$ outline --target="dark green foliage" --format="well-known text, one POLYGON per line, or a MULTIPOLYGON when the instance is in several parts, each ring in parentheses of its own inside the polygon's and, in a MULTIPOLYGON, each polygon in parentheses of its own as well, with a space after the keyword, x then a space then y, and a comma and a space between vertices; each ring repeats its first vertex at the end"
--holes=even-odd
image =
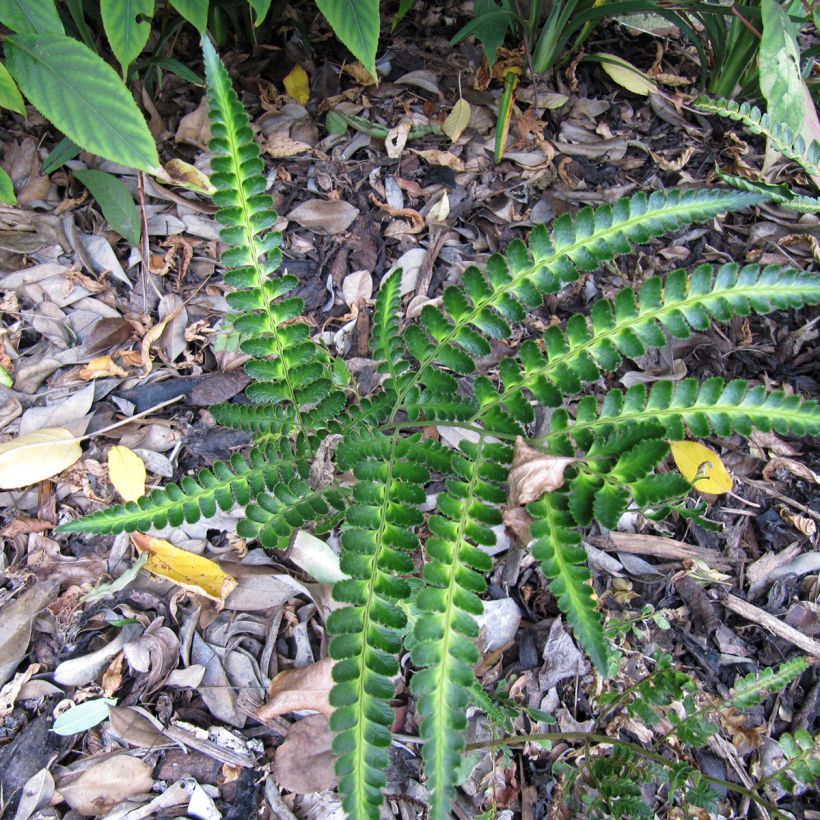
MULTIPOLYGON (((661 519, 672 510, 707 527, 703 506, 684 505, 689 482, 665 467, 670 441, 692 436, 747 434, 756 429, 795 434, 820 434, 820 409, 814 401, 718 378, 609 391, 603 399, 578 394, 629 359, 732 318, 820 303, 820 286, 811 275, 779 267, 703 266, 648 279, 636 290, 628 289, 532 339, 482 373, 478 364, 520 333, 516 325, 543 307, 544 297, 640 244, 694 222, 764 201, 768 193, 721 190, 656 192, 558 218, 550 231, 542 225, 490 258, 484 271, 469 266, 459 284, 446 288, 439 307, 427 305, 417 320, 402 324, 401 272, 382 280, 373 317, 372 345, 381 381, 371 396, 361 398, 344 368, 313 340, 290 275, 278 273, 282 258, 262 162, 244 111, 214 50, 206 39, 204 46, 212 124, 213 174, 222 240, 231 247, 223 256, 241 349, 248 355, 249 401, 212 408, 217 422, 252 433, 253 449, 141 499, 65 525, 63 531, 110 533, 192 522, 240 504, 245 507, 238 534, 269 547, 284 547, 299 526, 324 531, 341 524, 340 569, 347 577, 334 586, 335 610, 327 622, 335 685, 331 694, 337 768, 345 809, 353 820, 379 817, 386 782, 396 678, 405 671, 401 654, 409 650, 416 709, 433 820, 447 819, 463 756, 467 705, 487 705, 473 671, 479 653, 474 644, 495 534, 509 501, 508 474, 521 445, 566 464, 563 485, 528 504, 533 550, 560 608, 600 674, 606 675, 612 657, 592 587, 580 530, 594 522, 611 529, 628 508, 661 519), (452 449, 421 433, 437 425, 461 431, 464 440, 452 449), (534 439, 537 405, 553 408, 548 433, 534 439)), ((651 681, 625 698, 624 707, 634 718, 671 721, 670 698, 683 699, 686 718, 675 718, 674 732, 694 747, 709 733, 680 674, 660 665, 651 681)), ((627 759, 603 754, 590 761, 608 785, 601 795, 611 816, 644 816, 627 759)), ((689 801, 704 806, 709 795, 692 767, 670 771, 660 758, 668 787, 686 789, 689 801)), ((749 703, 756 683, 742 680, 737 687, 737 704, 749 703)), ((763 688, 781 686, 796 668, 768 675, 763 688)), ((794 757, 802 767, 805 756, 797 739, 794 757)))

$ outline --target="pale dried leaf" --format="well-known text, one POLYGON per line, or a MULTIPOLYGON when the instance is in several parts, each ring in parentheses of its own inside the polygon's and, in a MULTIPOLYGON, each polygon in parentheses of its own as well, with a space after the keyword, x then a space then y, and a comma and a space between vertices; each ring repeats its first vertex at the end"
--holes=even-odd
POLYGON ((287 670, 274 677, 269 686, 267 702, 258 709, 259 720, 263 721, 292 712, 312 710, 330 715, 333 709, 329 701, 329 694, 333 685, 332 670, 333 662, 329 657, 320 661, 301 668, 287 670))
POLYGON ((328 718, 325 714, 317 714, 299 720, 290 727, 285 742, 276 749, 273 768, 274 776, 279 787, 297 794, 307 794, 323 791, 332 787, 336 784, 334 769, 335 759, 331 749, 333 734, 330 729, 328 718))
MULTIPOLYGON (((456 172, 463 172, 465 167, 463 160, 451 152, 437 149, 419 150, 413 149, 413 152, 432 164, 447 167, 456 172)), ((540 160, 543 161, 543 156, 540 160)))
POLYGON ((274 158, 285 158, 305 153, 313 150, 309 144, 295 140, 286 135, 277 133, 271 135, 264 144, 264 149, 267 154, 274 158))
POLYGON ((345 277, 341 289, 343 298, 346 304, 350 307, 361 302, 365 302, 371 298, 373 290, 373 283, 370 271, 366 270, 361 270, 352 273, 345 277))
POLYGON ((26 820, 48 804, 55 790, 55 785, 53 777, 47 768, 43 768, 30 777, 23 788, 14 818, 14 820, 26 820))
POLYGON ((454 144, 459 138, 469 124, 472 113, 471 107, 467 100, 460 98, 455 104, 452 110, 445 120, 442 124, 442 130, 450 139, 454 144))
POLYGON ((41 582, 32 586, 0 609, 0 621, 4 627, 0 631, 0 686, 5 684, 13 675, 18 665, 28 652, 33 622, 38 613, 54 599, 58 591, 58 584, 50 582, 41 582))
POLYGON ((296 222, 300 225, 316 232, 325 233, 333 235, 342 233, 347 230, 359 214, 359 210, 352 205, 341 200, 330 201, 313 199, 300 204, 287 215, 288 219, 296 222))
POLYGON ((510 501, 512 505, 524 505, 538 499, 547 492, 552 492, 564 484, 564 473, 567 467, 577 461, 576 458, 547 455, 527 444, 520 435, 515 441, 513 462, 508 479, 510 501))
POLYGON ((90 816, 102 815, 125 800, 133 796, 150 792, 153 786, 152 767, 137 758, 127 754, 113 756, 82 771, 79 775, 62 778, 57 784, 60 793, 71 808, 82 814, 90 816))

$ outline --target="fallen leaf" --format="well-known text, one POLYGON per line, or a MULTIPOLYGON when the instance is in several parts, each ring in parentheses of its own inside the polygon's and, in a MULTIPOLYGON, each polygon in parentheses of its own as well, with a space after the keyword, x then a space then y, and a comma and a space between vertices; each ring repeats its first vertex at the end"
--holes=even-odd
POLYGON ((424 150, 414 150, 412 151, 432 164, 447 167, 456 172, 462 172, 465 168, 463 160, 459 157, 448 151, 434 149, 424 150))
POLYGON ((48 804, 55 790, 55 785, 53 777, 47 768, 43 768, 30 777, 23 787, 15 815, 13 820, 26 820, 48 804))
POLYGON ((455 143, 469 124, 472 113, 470 103, 461 97, 456 103, 450 113, 442 124, 442 131, 450 138, 451 142, 455 143))
POLYGON ((329 700, 329 693, 333 686, 332 671, 333 662, 329 657, 316 663, 303 667, 284 671, 275 676, 269 685, 267 702, 257 710, 258 718, 263 721, 289 713, 304 710, 314 710, 329 715, 334 711, 329 700))
POLYGON ((343 281, 341 289, 343 298, 346 304, 351 307, 357 303, 369 300, 372 296, 373 286, 372 277, 370 271, 366 270, 362 270, 351 273, 343 281))
POLYGON ((69 430, 59 427, 41 429, 18 437, 0 445, 0 489, 18 489, 54 476, 74 464, 82 455, 80 444, 69 430))
POLYGON ((137 548, 150 554, 145 569, 199 595, 203 595, 222 604, 230 593, 237 585, 236 579, 226 573, 214 562, 204 557, 176 547, 164 540, 139 533, 133 533, 131 538, 137 548))
POLYGON ((265 143, 264 148, 265 152, 274 158, 285 158, 311 151, 312 149, 310 145, 306 143, 292 139, 286 135, 278 134, 272 134, 265 143))
POLYGON ((194 166, 180 159, 175 158, 165 163, 164 168, 167 176, 162 177, 164 182, 211 196, 217 191, 211 183, 208 176, 194 166))
POLYGON ((300 204, 287 215, 288 219, 296 222, 300 225, 311 230, 332 235, 342 233, 347 230, 359 214, 359 210, 351 204, 341 200, 329 201, 317 199, 312 199, 300 204))
POLYGON ((435 203, 430 210, 428 214, 428 218, 431 223, 441 223, 445 222, 450 213, 450 207, 449 198, 446 191, 444 191, 439 199, 435 203))
POLYGON ((316 714, 302 719, 291 725, 284 743, 276 749, 273 768, 274 776, 278 786, 296 794, 309 794, 323 791, 332 787, 337 782, 334 771, 335 758, 331 750, 333 734, 330 729, 328 717, 323 714, 316 714))
POLYGON ((514 506, 527 504, 540 498, 544 493, 553 491, 564 484, 564 472, 569 465, 575 463, 576 458, 549 455, 530 447, 520 435, 515 441, 514 456, 508 479, 510 502, 514 506))
POLYGON ((674 461, 680 472, 699 492, 709 494, 718 495, 731 491, 733 485, 733 481, 718 455, 713 451, 698 442, 686 441, 670 441, 670 447, 674 461))
POLYGON ((603 69, 612 80, 627 90, 638 95, 647 96, 651 93, 657 92, 658 88, 646 75, 627 61, 613 55, 605 53, 598 53, 592 56, 599 59, 603 69))
POLYGON ((57 787, 60 793, 71 808, 83 815, 94 816, 105 814, 131 796, 150 792, 154 782, 151 775, 152 767, 137 758, 127 754, 119 754, 104 760, 85 769, 76 776, 69 775, 58 782, 57 787))
POLYGON ((57 734, 65 736, 80 733, 92 728, 108 718, 110 706, 115 706, 118 701, 114 698, 95 698, 76 705, 61 713, 54 722, 51 730, 57 734))
POLYGON ((122 378, 128 376, 127 372, 113 361, 111 355, 107 355, 92 358, 88 364, 82 367, 79 372, 80 378, 84 380, 89 381, 99 378, 119 377, 122 378))
POLYGON ((358 84, 365 86, 375 85, 378 81, 370 73, 359 61, 351 63, 347 63, 342 67, 342 72, 348 74, 358 84))
POLYGON ((283 82, 286 93, 296 102, 301 105, 305 104, 309 101, 310 97, 309 77, 302 66, 297 64, 285 77, 283 82))
POLYGON ((135 501, 145 494, 146 468, 141 458, 129 448, 118 445, 110 448, 108 455, 108 461, 109 477, 113 485, 125 501, 135 501))

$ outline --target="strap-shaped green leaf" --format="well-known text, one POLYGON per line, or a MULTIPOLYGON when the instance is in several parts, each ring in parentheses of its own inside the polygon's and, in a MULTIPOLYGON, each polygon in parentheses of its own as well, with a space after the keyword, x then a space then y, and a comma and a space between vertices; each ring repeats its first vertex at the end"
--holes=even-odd
POLYGON ((16 33, 25 34, 64 34, 64 28, 56 7, 54 0, 4 0, 0 5, 0 22, 16 33))
POLYGON ((503 484, 512 456, 511 448, 486 442, 482 437, 477 444, 462 442, 461 453, 454 458, 453 467, 458 477, 448 482, 447 491, 439 495, 437 505, 440 514, 432 516, 428 523, 431 534, 425 545, 428 558, 424 571, 425 589, 418 594, 415 604, 420 613, 414 627, 411 657, 418 670, 412 678, 412 690, 418 699, 416 712, 420 717, 420 733, 425 741, 422 752, 431 795, 428 813, 431 820, 446 820, 449 816, 459 765, 465 744, 463 733, 467 723, 466 710, 471 698, 470 688, 475 681, 473 667, 480 658, 474 643, 479 631, 474 617, 482 613, 483 606, 478 596, 486 587, 483 575, 492 569, 492 562, 480 546, 493 546, 497 540, 491 528, 502 523, 499 506, 507 500, 503 484))
POLYGON ((125 532, 147 531, 152 528, 160 529, 168 525, 179 526, 185 522, 192 523, 215 516, 219 511, 228 511, 236 504, 245 505, 265 491, 285 482, 290 482, 308 471, 306 464, 298 460, 292 450, 272 446, 252 449, 246 459, 236 453, 228 463, 217 461, 211 469, 203 470, 196 476, 186 476, 177 484, 169 484, 135 501, 105 509, 80 519, 61 525, 58 531, 106 534, 125 532))
POLYGON ((151 22, 154 12, 154 0, 100 0, 100 9, 107 38, 115 55, 121 66, 124 78, 130 65, 142 51, 146 44, 151 30, 151 22))
POLYGON ((109 173, 97 170, 78 170, 73 173, 79 181, 87 187, 96 200, 111 228, 122 236, 133 247, 138 247, 141 233, 141 220, 139 211, 129 190, 121 180, 109 173))
POLYGON ((567 494, 560 492, 546 493, 539 501, 528 504, 527 509, 534 520, 530 528, 532 536, 537 540, 531 546, 534 557, 540 561, 543 573, 550 580, 550 588, 557 600, 559 607, 573 627, 575 636, 584 647, 599 672, 604 676, 607 672, 609 651, 604 632, 602 619, 596 610, 592 591, 586 553, 581 546, 581 538, 576 525, 569 512, 567 494))
POLYGON ((8 69, 27 98, 58 128, 83 149, 115 162, 154 174, 161 168, 156 147, 143 117, 126 87, 111 67, 79 41, 62 35, 49 33, 40 35, 22 34, 10 36, 5 42, 8 69))
POLYGON ((372 76, 376 77, 375 57, 378 46, 380 27, 380 15, 379 0, 316 0, 316 5, 327 20, 337 37, 362 64, 372 76))

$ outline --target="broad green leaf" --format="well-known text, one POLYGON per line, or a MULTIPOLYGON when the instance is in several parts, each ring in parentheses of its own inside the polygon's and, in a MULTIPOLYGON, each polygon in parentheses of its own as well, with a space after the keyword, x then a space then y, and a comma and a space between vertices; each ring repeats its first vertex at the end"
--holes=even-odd
POLYGON ((42 167, 42 174, 49 175, 59 168, 66 162, 74 158, 79 154, 81 149, 68 138, 64 137, 52 150, 48 155, 45 160, 42 167))
POLYGON ((731 491, 733 484, 732 479, 722 462, 718 454, 698 442, 688 441, 671 441, 670 446, 673 458, 682 475, 700 492, 712 494, 721 494, 731 491))
POLYGON ((13 31, 21 34, 25 33, 40 34, 51 33, 64 34, 64 28, 53 0, 1 0, 0 5, 0 22, 13 31))
POLYGON ((109 717, 109 707, 117 704, 117 698, 96 698, 79 704, 69 709, 58 716, 53 725, 52 730, 55 734, 64 736, 81 733, 96 726, 109 717))
POLYGON ((261 26, 265 21, 271 5, 271 0, 249 0, 251 6, 254 12, 254 25, 257 27, 261 26))
POLYGON ((495 63, 497 49, 504 41, 508 30, 517 16, 510 0, 475 0, 474 7, 474 19, 467 24, 452 38, 451 43, 455 44, 460 42, 470 35, 474 35, 481 43, 491 69, 495 63))
POLYGON ((170 0, 170 4, 176 11, 196 28, 202 34, 207 27, 209 4, 209 0, 170 0))
POLYGON ((5 43, 8 68, 24 94, 52 123, 83 149, 115 162, 154 174, 160 165, 155 144, 146 124, 130 93, 112 68, 80 42, 66 36, 54 34, 36 35, 22 34, 8 37, 5 43))
POLYGON ((375 57, 378 46, 380 27, 380 12, 378 0, 316 0, 316 5, 325 17, 339 39, 362 64, 372 76, 376 77, 375 57))
POLYGON ((800 52, 791 28, 787 12, 777 0, 763 0, 761 7, 763 28, 759 52, 759 76, 760 88, 767 102, 768 113, 774 122, 784 123, 796 134, 801 133, 804 114, 804 99, 800 66, 800 52))
POLYGON ((99 205, 111 228, 127 240, 131 248, 139 245, 141 230, 140 213, 128 188, 116 177, 106 172, 95 170, 80 170, 73 172, 77 179, 87 187, 99 205))
POLYGON ((154 0, 100 0, 100 7, 105 31, 110 45, 122 68, 123 76, 127 74, 128 67, 142 51, 149 37, 154 10, 154 0))
POLYGON ((16 205, 16 198, 13 186, 13 182, 10 176, 4 169, 0 167, 0 201, 12 205, 16 205))
POLYGON ((6 108, 22 115, 26 116, 25 102, 15 82, 4 65, 0 62, 0 108, 6 108))

